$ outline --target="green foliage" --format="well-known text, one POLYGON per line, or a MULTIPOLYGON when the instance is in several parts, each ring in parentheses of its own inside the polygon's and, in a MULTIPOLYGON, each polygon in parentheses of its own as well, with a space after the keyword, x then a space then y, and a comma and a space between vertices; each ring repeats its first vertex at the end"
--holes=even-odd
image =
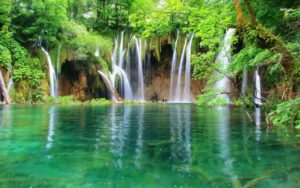
POLYGON ((256 15, 256 19, 265 26, 272 30, 273 31, 280 31, 285 32, 284 27, 284 19, 283 19, 286 14, 283 10, 285 8, 289 9, 296 6, 299 6, 299 1, 283 0, 271 0, 273 1, 265 0, 252 0, 251 3, 252 8, 256 15))
POLYGON ((213 71, 214 72, 220 68, 219 64, 215 63, 214 62, 215 52, 211 51, 207 52, 207 53, 199 55, 193 55, 192 58, 192 64, 194 68, 193 74, 193 78, 198 79, 208 79, 213 75, 213 71))
POLYGON ((0 46, 0 66, 4 67, 4 68, 8 69, 12 61, 10 51, 5 47, 1 45, 0 46))
POLYGON ((66 105, 81 104, 81 102, 75 99, 74 96, 61 96, 59 97, 48 97, 44 102, 44 103, 49 104, 59 104, 66 105))
POLYGON ((219 96, 220 91, 216 91, 212 89, 206 89, 205 93, 200 95, 197 97, 196 104, 200 106, 221 106, 228 105, 228 101, 223 98, 219 96))
POLYGON ((229 67, 233 75, 237 75, 240 72, 244 70, 249 70, 264 65, 272 65, 272 67, 270 70, 272 74, 277 68, 281 69, 281 65, 279 61, 281 56, 279 54, 275 54, 266 49, 262 49, 257 47, 251 46, 243 49, 237 54, 233 56, 232 62, 229 67))
POLYGON ((96 58, 98 62, 101 66, 102 68, 102 72, 103 70, 105 74, 108 75, 109 71, 109 68, 107 62, 105 61, 100 57, 96 57, 96 58))
POLYGON ((11 0, 1 0, 0 7, 0 29, 5 25, 9 25, 11 21, 10 15, 9 14, 11 10, 12 2, 11 0))
POLYGON ((12 62, 13 68, 13 78, 15 83, 21 82, 26 80, 29 84, 29 85, 32 90, 32 100, 40 100, 41 91, 39 87, 41 81, 45 76, 41 69, 39 60, 35 58, 32 58, 25 48, 23 47, 11 37, 11 33, 4 31, 0 31, 0 48, 4 49, 0 51, 0 55, 1 61, 0 61, 3 66, 7 68, 12 62))
POLYGON ((13 28, 16 32, 15 31, 15 36, 17 40, 23 43, 33 42, 37 40, 39 36, 42 36, 43 40, 48 42, 53 43, 57 41, 56 37, 61 29, 62 25, 64 24, 67 19, 66 14, 66 0, 43 0, 45 1, 37 0, 33 0, 31 1, 14 1, 13 8, 13 16, 12 18, 13 28))
POLYGON ((94 55, 96 49, 99 48, 99 50, 102 55, 106 55, 111 53, 112 45, 111 41, 105 38, 100 36, 93 33, 85 33, 87 34, 79 35, 75 38, 69 42, 70 47, 74 49, 75 51, 75 59, 82 60, 87 60, 89 56, 94 55))
POLYGON ((285 9, 284 14, 284 19, 287 21, 298 21, 300 17, 300 7, 296 7, 298 8, 291 8, 285 9))
POLYGON ((165 3, 162 7, 158 7, 150 1, 146 2, 142 2, 141 0, 134 1, 132 11, 134 12, 130 16, 130 22, 133 27, 142 34, 143 38, 149 38, 161 36, 165 36, 169 35, 173 31, 180 26, 184 25, 184 23, 187 23, 187 17, 189 12, 188 8, 184 3, 179 0, 171 0, 165 1, 165 3))
POLYGON ((277 105, 275 110, 272 111, 269 115, 273 124, 279 126, 290 126, 300 129, 300 97, 297 98, 293 100, 283 102, 277 105))
POLYGON ((93 99, 85 102, 84 104, 93 105, 101 105, 112 104, 112 102, 111 101, 104 98, 101 98, 97 99, 93 99))
POLYGON ((209 50, 214 51, 218 50, 218 47, 221 42, 224 35, 224 31, 231 25, 234 23, 234 18, 233 3, 224 3, 220 1, 215 1, 217 2, 205 3, 200 7, 195 8, 191 8, 190 15, 188 18, 189 25, 184 28, 185 31, 194 32, 196 37, 201 38, 200 46, 209 48, 209 50))
POLYGON ((72 96, 61 96, 59 97, 49 97, 45 100, 43 102, 44 104, 67 105, 93 105, 97 106, 98 105, 103 105, 109 104, 113 103, 109 100, 102 98, 89 100, 84 102, 82 102, 78 100, 72 96))

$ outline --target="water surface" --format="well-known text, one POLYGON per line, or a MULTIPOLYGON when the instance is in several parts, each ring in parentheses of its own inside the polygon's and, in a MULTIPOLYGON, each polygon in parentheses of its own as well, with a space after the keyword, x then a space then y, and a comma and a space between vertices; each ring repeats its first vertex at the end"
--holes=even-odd
POLYGON ((250 122, 243 108, 231 108, 227 107, 211 108, 201 108, 194 105, 171 104, 169 105, 121 105, 97 106, 0 106, 0 187, 144 187, 148 188, 189 187, 300 187, 300 143, 298 138, 264 126, 262 112, 258 109, 249 112, 253 117, 254 122, 250 122))

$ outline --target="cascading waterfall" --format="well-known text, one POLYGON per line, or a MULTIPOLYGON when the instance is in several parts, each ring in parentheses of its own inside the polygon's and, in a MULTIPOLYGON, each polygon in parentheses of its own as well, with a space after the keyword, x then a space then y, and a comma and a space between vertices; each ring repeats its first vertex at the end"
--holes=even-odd
POLYGON ((9 94, 10 92, 10 91, 13 85, 13 76, 12 71, 12 67, 10 64, 9 73, 10 77, 9 78, 9 82, 7 86, 7 90, 9 94))
POLYGON ((134 35, 133 39, 134 41, 137 54, 138 64, 138 90, 135 99, 138 101, 145 101, 144 84, 143 68, 142 61, 142 42, 141 38, 139 41, 134 35))
POLYGON ((247 70, 243 70, 242 85, 241 90, 241 94, 242 96, 246 94, 246 92, 248 85, 248 74, 247 70))
MULTIPOLYGON (((175 91, 175 96, 174 98, 172 94, 168 101, 173 102, 191 102, 191 82, 190 84, 191 78, 190 80, 191 74, 191 51, 193 38, 194 34, 193 33, 189 40, 188 41, 188 36, 186 37, 183 49, 181 54, 180 63, 178 68, 176 84, 174 84, 170 85, 170 92, 174 91, 174 87, 176 86, 175 91), (185 63, 185 73, 184 85, 182 86, 183 71, 184 65, 184 61, 185 63)), ((172 70, 176 70, 176 63, 172 64, 174 63, 172 61, 171 74, 171 80, 172 78, 172 73, 173 74, 173 78, 174 77, 176 73, 173 73, 172 72, 172 70)))
MULTIPOLYGON (((232 28, 231 28, 227 30, 227 31, 224 38, 224 45, 221 51, 217 56, 216 61, 216 63, 220 63, 222 68, 220 70, 223 74, 227 69, 231 59, 231 40, 235 33, 236 29, 232 28)), ((221 73, 222 78, 216 82, 215 87, 216 90, 221 93, 219 96, 226 100, 229 104, 230 100, 229 94, 230 92, 230 81, 226 74, 224 77, 221 73)))
POLYGON ((174 80, 176 75, 175 73, 176 69, 177 57, 177 46, 179 34, 178 30, 177 33, 177 34, 174 47, 173 52, 172 61, 170 77, 170 83, 169 96, 169 100, 174 100, 174 95, 173 95, 175 91, 174 90, 174 80))
POLYGON ((45 54, 48 65, 49 72, 50 86, 50 96, 53 97, 57 97, 58 95, 57 87, 58 83, 57 84, 57 79, 54 67, 53 66, 50 55, 49 54, 42 46, 41 48, 44 53, 45 54))
POLYGON ((257 68, 254 72, 255 87, 254 96, 254 103, 257 105, 262 105, 262 102, 261 97, 262 99, 261 92, 261 79, 259 73, 259 68, 257 68))
POLYGON ((191 53, 192 43, 194 35, 193 33, 192 36, 187 47, 186 52, 186 59, 185 76, 185 81, 184 88, 183 101, 186 102, 191 102, 191 53))
POLYGON ((186 37, 183 49, 181 55, 180 62, 177 75, 177 80, 175 94, 175 101, 173 102, 178 102, 182 101, 180 100, 181 94, 180 96, 181 92, 181 85, 182 69, 184 61, 185 51, 187 43, 187 39, 186 37))
POLYGON ((103 79, 106 85, 111 92, 112 94, 112 99, 115 100, 117 99, 116 92, 115 92, 117 85, 116 81, 117 77, 120 79, 119 85, 120 90, 123 90, 120 92, 121 94, 124 89, 124 99, 129 100, 133 100, 133 94, 130 82, 129 81, 126 71, 124 69, 124 65, 123 63, 124 59, 125 51, 123 48, 124 32, 122 32, 121 35, 120 45, 118 49, 118 39, 115 40, 115 46, 114 51, 112 55, 112 71, 108 73, 109 77, 102 71, 98 71, 100 75, 103 79), (118 50, 119 48, 119 52, 118 54, 118 50))

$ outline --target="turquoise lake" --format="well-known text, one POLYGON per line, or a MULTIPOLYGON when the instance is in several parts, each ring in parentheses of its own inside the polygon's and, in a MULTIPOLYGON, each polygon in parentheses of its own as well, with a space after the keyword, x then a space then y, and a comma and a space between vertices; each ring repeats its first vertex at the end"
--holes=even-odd
POLYGON ((278 187, 300 187, 300 139, 290 133, 265 126, 263 112, 259 109, 246 109, 253 118, 253 123, 249 119, 244 108, 219 107, 215 108, 203 108, 189 104, 144 104, 138 105, 77 106, 0 106, 0 187, 122 187, 126 188, 137 187, 149 188, 188 187, 270 187, 274 188, 278 187))

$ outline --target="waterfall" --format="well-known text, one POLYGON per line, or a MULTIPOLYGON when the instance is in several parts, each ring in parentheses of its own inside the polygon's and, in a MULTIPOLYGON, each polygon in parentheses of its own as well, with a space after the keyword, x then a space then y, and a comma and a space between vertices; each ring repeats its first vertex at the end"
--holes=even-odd
POLYGON ((132 37, 134 38, 135 46, 137 54, 138 62, 138 90, 136 96, 136 100, 141 101, 145 101, 144 86, 143 65, 142 67, 142 42, 141 38, 139 41, 136 37, 132 37))
POLYGON ((123 63, 126 50, 124 48, 124 41, 123 43, 124 37, 124 30, 121 34, 120 45, 118 39, 118 37, 115 41, 115 45, 114 50, 112 54, 111 61, 112 59, 112 71, 107 72, 109 76, 108 76, 102 71, 98 71, 104 82, 109 90, 111 91, 112 95, 112 99, 115 100, 117 99, 116 92, 117 84, 119 84, 119 94, 123 94, 123 98, 127 100, 133 100, 133 94, 131 85, 123 63), (115 83, 117 78, 120 78, 119 83, 115 83), (119 54, 118 52, 119 49, 119 54))
POLYGON ((222 94, 218 95, 229 103, 230 101, 229 92, 230 94, 230 81, 227 75, 221 75, 224 74, 225 73, 227 69, 231 59, 231 40, 235 33, 236 29, 232 28, 229 28, 226 33, 224 39, 224 45, 221 51, 217 56, 216 61, 216 63, 220 63, 221 67, 221 72, 220 76, 222 77, 222 79, 217 81, 215 85, 215 89, 222 94))
POLYGON ((58 86, 55 70, 52 63, 51 58, 48 52, 42 47, 41 48, 44 53, 45 54, 48 65, 49 72, 50 86, 50 96, 53 97, 57 97, 57 84, 58 86))
POLYGON ((98 46, 95 51, 95 55, 94 53, 95 57, 99 57, 100 53, 98 46))
POLYGON ((241 94, 242 96, 246 94, 246 92, 248 85, 248 74, 247 70, 243 70, 242 85, 241 90, 241 94))
MULTIPOLYGON (((125 52, 124 47, 124 31, 122 31, 121 34, 120 42, 119 47, 118 62, 118 66, 121 70, 125 70, 124 69, 123 65, 125 52)), ((121 79, 119 85, 120 94, 126 97, 125 95, 127 95, 125 89, 127 87, 124 87, 123 79, 121 79)), ((116 53, 117 55, 117 52, 116 53)), ((127 78, 127 75, 126 76, 127 78)))
MULTIPOLYGON (((174 81, 174 77, 172 80, 172 75, 175 76, 176 64, 176 53, 175 56, 173 51, 173 57, 171 71, 171 77, 170 94, 169 100, 172 102, 191 102, 191 82, 190 84, 191 78, 191 51, 193 38, 194 34, 192 34, 192 35, 188 41, 188 36, 186 37, 181 55, 180 61, 178 69, 177 76, 175 92, 175 97, 173 97, 174 89, 175 84, 173 83, 174 81), (182 88, 182 83, 184 62, 186 62, 185 63, 184 84, 182 88)), ((173 50, 176 51, 176 49, 173 50)))
POLYGON ((173 51, 172 62, 171 68, 170 79, 170 83, 169 96, 169 100, 173 100, 174 98, 173 94, 174 92, 174 79, 176 75, 175 73, 176 69, 177 57, 177 46, 179 34, 178 30, 177 33, 177 34, 174 47, 173 51))
POLYGON ((180 62, 177 75, 177 81, 175 93, 175 102, 180 102, 181 100, 180 101, 181 94, 180 96, 181 92, 180 94, 181 90, 181 83, 182 69, 184 61, 185 51, 187 43, 187 39, 186 37, 185 41, 181 56, 180 62))
POLYGON ((255 89, 254 96, 254 103, 257 105, 262 105, 262 102, 261 97, 262 99, 261 92, 261 79, 259 73, 259 68, 257 68, 254 72, 255 89))
POLYGON ((193 33, 192 36, 188 44, 186 51, 186 60, 185 77, 184 91, 183 100, 185 102, 191 102, 191 70, 191 54, 192 42, 194 35, 193 33))
POLYGON ((12 65, 10 65, 9 72, 10 77, 9 78, 9 82, 7 88, 8 93, 10 93, 11 87, 12 89, 13 81, 12 67, 12 65))
POLYGON ((120 68, 124 68, 123 65, 124 57, 125 53, 124 46, 124 31, 122 31, 121 34, 121 38, 119 48, 119 61, 118 65, 120 68))
POLYGON ((115 93, 114 88, 110 79, 106 76, 104 72, 100 71, 98 71, 104 82, 106 86, 110 91, 112 96, 112 100, 115 100, 117 96, 115 96, 115 93))

